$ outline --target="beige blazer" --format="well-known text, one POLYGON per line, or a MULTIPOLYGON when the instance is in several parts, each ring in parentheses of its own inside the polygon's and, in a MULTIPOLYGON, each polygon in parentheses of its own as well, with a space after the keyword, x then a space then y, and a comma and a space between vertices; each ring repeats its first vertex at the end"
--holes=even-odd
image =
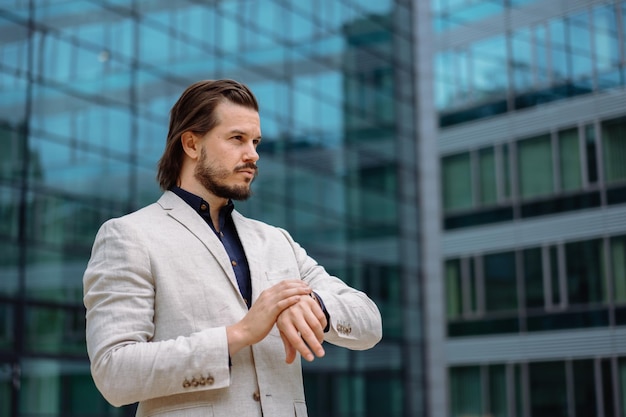
MULTIPOLYGON (((238 289, 235 275, 224 247, 203 219, 187 204, 169 190, 155 203, 128 215, 105 222, 96 236, 91 257, 84 275, 84 302, 87 309, 87 346, 93 379, 104 397, 115 407, 140 401, 137 416, 229 416, 302 417, 307 415, 299 356, 292 365, 286 364, 283 345, 276 326, 264 340, 237 353, 230 367, 225 327, 238 321, 247 313, 247 307, 238 289)), ((330 328, 325 337, 326 342, 352 349, 369 349, 382 338, 381 316, 375 304, 363 293, 349 287, 319 266, 284 230, 247 218, 235 211, 232 215, 250 266, 253 303, 263 290, 284 279, 300 278, 306 281, 323 300, 330 317, 330 328)))

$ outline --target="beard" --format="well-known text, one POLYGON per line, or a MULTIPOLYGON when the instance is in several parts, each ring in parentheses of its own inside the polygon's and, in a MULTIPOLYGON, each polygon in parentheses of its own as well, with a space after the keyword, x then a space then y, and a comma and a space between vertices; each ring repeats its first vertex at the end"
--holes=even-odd
POLYGON ((241 201, 246 200, 253 194, 250 185, 258 173, 256 164, 249 162, 236 167, 232 172, 224 168, 213 164, 207 163, 207 156, 203 147, 199 159, 194 171, 194 176, 206 189, 217 197, 241 201), (239 185, 229 186, 223 182, 235 172, 243 169, 253 169, 255 172, 254 177, 245 185, 239 185))

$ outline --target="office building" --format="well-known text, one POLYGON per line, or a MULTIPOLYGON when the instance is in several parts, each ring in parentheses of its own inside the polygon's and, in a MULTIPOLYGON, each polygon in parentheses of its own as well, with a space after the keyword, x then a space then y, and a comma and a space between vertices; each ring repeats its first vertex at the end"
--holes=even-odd
POLYGON ((433 1, 435 100, 439 129, 436 147, 440 158, 443 224, 441 254, 446 300, 446 336, 444 360, 447 368, 449 416, 566 417, 583 416, 626 417, 626 42, 626 1, 433 1))

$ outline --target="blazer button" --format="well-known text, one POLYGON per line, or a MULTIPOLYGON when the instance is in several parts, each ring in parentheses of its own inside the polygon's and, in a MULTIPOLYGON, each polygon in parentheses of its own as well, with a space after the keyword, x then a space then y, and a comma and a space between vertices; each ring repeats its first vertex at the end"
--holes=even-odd
POLYGON ((191 385, 195 387, 197 387, 199 385, 199 381, 195 378, 193 378, 191 382, 191 385))
POLYGON ((256 390, 253 394, 253 397, 254 401, 259 402, 260 400, 260 393, 257 391, 256 390))
POLYGON ((211 385, 215 384, 214 383, 214 379, 210 374, 206 379, 206 384, 211 385))
POLYGON ((182 385, 184 389, 185 388, 189 388, 191 385, 191 383, 186 379, 185 379, 182 385))

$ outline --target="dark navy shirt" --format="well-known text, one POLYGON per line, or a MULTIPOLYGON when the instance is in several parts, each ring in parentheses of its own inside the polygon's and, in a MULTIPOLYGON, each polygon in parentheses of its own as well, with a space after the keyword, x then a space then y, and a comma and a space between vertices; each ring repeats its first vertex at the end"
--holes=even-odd
POLYGON ((193 208, 206 222, 222 243, 228 255, 235 274, 241 295, 249 308, 251 304, 251 283, 249 267, 245 253, 232 219, 232 212, 234 209, 234 204, 229 200, 228 204, 220 209, 218 222, 219 228, 219 233, 215 228, 211 219, 209 203, 204 200, 200 197, 185 190, 179 187, 172 187, 171 190, 193 208))

